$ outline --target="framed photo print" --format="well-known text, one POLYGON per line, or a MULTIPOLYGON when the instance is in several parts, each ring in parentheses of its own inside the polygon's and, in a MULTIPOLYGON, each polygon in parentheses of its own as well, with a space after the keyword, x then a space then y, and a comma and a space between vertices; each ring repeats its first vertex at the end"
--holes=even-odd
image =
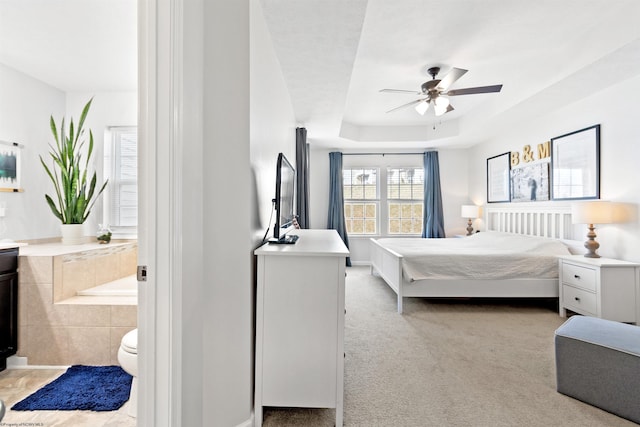
POLYGON ((600 125, 596 125, 551 139, 551 195, 553 200, 599 199, 600 193, 600 125))
POLYGON ((530 164, 517 168, 511 169, 511 202, 549 201, 549 162, 540 162, 542 163, 530 164))
POLYGON ((510 202, 510 152, 504 153, 487 159, 487 203, 510 202))

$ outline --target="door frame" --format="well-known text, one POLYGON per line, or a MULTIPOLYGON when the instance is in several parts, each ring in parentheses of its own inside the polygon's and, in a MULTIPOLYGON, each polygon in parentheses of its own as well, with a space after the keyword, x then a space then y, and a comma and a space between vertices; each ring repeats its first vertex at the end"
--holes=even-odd
POLYGON ((138 68, 139 186, 138 265, 147 265, 147 281, 139 282, 138 311, 138 365, 139 369, 138 426, 161 426, 180 425, 181 413, 181 345, 182 316, 180 310, 181 293, 179 283, 182 261, 175 242, 181 234, 182 205, 179 201, 182 187, 181 163, 182 101, 181 81, 182 59, 182 0, 138 0, 138 68))

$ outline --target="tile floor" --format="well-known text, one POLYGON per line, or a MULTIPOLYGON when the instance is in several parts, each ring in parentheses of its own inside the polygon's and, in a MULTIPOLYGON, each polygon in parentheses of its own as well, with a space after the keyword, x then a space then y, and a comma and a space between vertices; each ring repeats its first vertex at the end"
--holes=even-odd
POLYGON ((42 427, 66 426, 81 427, 136 427, 136 419, 127 415, 127 403, 117 411, 104 412, 84 411, 10 411, 11 406, 50 382, 65 372, 65 368, 60 369, 8 369, 0 372, 0 398, 6 402, 7 410, 4 418, 0 424, 0 426, 17 425, 28 425, 42 427))

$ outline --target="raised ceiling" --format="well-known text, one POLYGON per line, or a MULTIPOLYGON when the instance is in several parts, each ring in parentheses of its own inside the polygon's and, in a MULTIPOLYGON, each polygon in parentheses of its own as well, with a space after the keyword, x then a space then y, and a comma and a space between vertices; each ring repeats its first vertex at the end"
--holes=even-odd
POLYGON ((343 148, 464 146, 480 142, 507 120, 524 120, 563 106, 640 73, 640 2, 632 0, 542 0, 534 2, 519 0, 377 0, 339 1, 261 0, 263 10, 291 97, 297 120, 308 128, 308 138, 316 144, 343 148), (430 66, 441 66, 441 77, 453 66, 470 70, 452 88, 503 84, 502 93, 451 97, 454 110, 437 119, 431 110, 421 117, 412 107, 386 114, 390 109, 418 98, 414 95, 379 93, 384 88, 418 90, 422 83, 431 78, 426 71, 430 66))
MULTIPOLYGON (((535 2, 520 0, 259 0, 267 23, 298 122, 307 128, 309 141, 320 146, 350 149, 469 146, 489 138, 502 124, 533 119, 640 73, 640 2, 636 0, 540 0, 535 2), (386 111, 417 98, 413 95, 380 93, 383 88, 417 90, 429 77, 426 70, 433 65, 442 67, 441 78, 452 66, 469 70, 452 88, 504 84, 501 93, 452 97, 454 111, 436 119, 431 111, 422 117, 411 107, 391 113, 386 111)), ((119 91, 136 89, 136 0, 0 0, 0 62, 66 91, 119 91)))

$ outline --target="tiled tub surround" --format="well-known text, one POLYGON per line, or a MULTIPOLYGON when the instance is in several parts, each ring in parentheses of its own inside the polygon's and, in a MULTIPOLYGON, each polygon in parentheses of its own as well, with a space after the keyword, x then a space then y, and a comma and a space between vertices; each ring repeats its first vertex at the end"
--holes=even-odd
POLYGON ((112 297, 76 296, 78 292, 130 276, 135 273, 137 262, 137 242, 123 241, 103 245, 92 243, 77 245, 64 245, 57 243, 31 245, 20 248, 19 267, 19 313, 18 356, 28 357, 28 365, 58 365, 87 364, 100 365, 117 364, 117 352, 123 335, 137 326, 137 296, 112 297))

